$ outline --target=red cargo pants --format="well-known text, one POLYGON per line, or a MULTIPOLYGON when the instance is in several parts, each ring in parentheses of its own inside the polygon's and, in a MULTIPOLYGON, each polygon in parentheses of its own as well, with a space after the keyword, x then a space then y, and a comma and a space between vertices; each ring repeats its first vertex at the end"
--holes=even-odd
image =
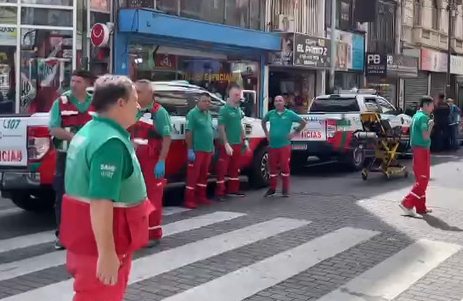
POLYGON ((131 267, 132 255, 120 256, 121 264, 116 285, 112 286, 106 286, 96 277, 97 263, 98 259, 96 256, 84 255, 79 255, 69 251, 67 253, 67 269, 74 278, 74 290, 75 292, 73 301, 122 301, 127 287, 131 267))
POLYGON ((158 240, 162 238, 162 218, 163 198, 164 188, 166 184, 165 178, 157 179, 154 174, 154 169, 159 157, 159 153, 153 155, 148 146, 138 146, 136 152, 140 163, 146 186, 148 197, 155 209, 149 216, 149 240, 158 240))
POLYGON ((416 212, 420 214, 426 213, 426 190, 429 182, 430 176, 430 150, 425 148, 415 147, 413 150, 413 168, 415 176, 415 184, 412 189, 410 193, 405 197, 402 203, 404 207, 409 209, 416 208, 416 212))
POLYGON ((288 146, 280 148, 269 148, 269 154, 270 186, 271 189, 276 190, 277 186, 278 176, 281 175, 282 179, 284 193, 289 191, 290 164, 291 152, 291 146, 288 146))
POLYGON ((194 162, 188 164, 187 177, 186 189, 185 194, 185 207, 190 208, 196 208, 200 204, 209 204, 210 202, 207 198, 207 182, 209 171, 210 164, 212 159, 212 153, 204 152, 195 152, 196 157, 194 162))
POLYGON ((229 156, 226 152, 225 148, 222 144, 219 149, 219 158, 217 164, 217 185, 215 194, 219 197, 223 197, 227 193, 231 194, 239 192, 240 186, 240 179, 239 181, 241 157, 242 144, 238 144, 236 145, 231 145, 233 152, 232 156, 229 156), (225 183, 225 177, 228 176, 227 190, 225 183))

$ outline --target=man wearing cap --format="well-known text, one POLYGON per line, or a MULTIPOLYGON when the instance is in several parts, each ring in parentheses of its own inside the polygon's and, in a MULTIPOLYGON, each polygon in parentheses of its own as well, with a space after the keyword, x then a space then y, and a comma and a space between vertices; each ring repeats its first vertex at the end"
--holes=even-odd
POLYGON ((171 142, 171 132, 172 128, 170 118, 168 112, 158 103, 154 99, 154 92, 151 81, 145 80, 138 80, 135 84, 138 95, 138 102, 142 108, 137 115, 137 121, 129 130, 131 134, 131 138, 136 148, 136 153, 142 169, 149 198, 155 208, 150 217, 149 229, 150 247, 156 245, 162 237, 162 230, 161 223, 162 221, 163 193, 166 182, 165 177, 166 160, 169 150, 171 142))
POLYGON ((211 203, 206 194, 209 169, 214 151, 214 130, 212 122, 212 118, 209 110, 211 99, 209 94, 205 93, 200 96, 196 107, 191 110, 187 115, 186 136, 186 140, 188 151, 188 159, 187 182, 185 194, 185 207, 193 209, 201 204, 206 205, 211 203))
POLYGON ((224 106, 220 109, 218 122, 219 126, 219 134, 221 144, 219 150, 219 157, 217 165, 217 181, 216 196, 218 201, 222 201, 226 195, 241 197, 245 196, 240 191, 240 182, 239 177, 240 173, 241 155, 243 151, 249 148, 242 125, 242 121, 244 114, 240 107, 241 99, 241 87, 235 83, 229 86, 229 98, 224 106), (229 176, 227 186, 225 184, 225 176, 229 176))
POLYGON ((67 268, 74 279, 74 301, 122 301, 127 287, 133 254, 138 249, 146 245, 148 241, 148 218, 154 207, 147 198, 145 183, 129 134, 126 129, 135 123, 138 107, 136 90, 131 80, 124 76, 104 75, 96 81, 94 93, 93 104, 98 115, 78 132, 72 140, 68 151, 65 184, 66 192, 63 197, 63 217, 60 237, 67 250, 67 268))
POLYGON ((62 197, 64 193, 64 180, 66 156, 68 145, 78 130, 91 120, 93 111, 91 95, 87 93, 87 88, 91 87, 94 77, 90 72, 83 70, 77 70, 72 73, 71 82, 71 90, 66 92, 55 101, 50 111, 50 117, 49 128, 57 153, 54 183, 53 184, 55 192, 55 216, 57 225, 55 249, 63 249, 59 236, 59 230, 61 219, 61 211, 62 197))
POLYGON ((301 117, 291 110, 285 108, 285 100, 281 95, 275 97, 274 103, 275 109, 268 112, 262 121, 262 127, 269 143, 269 157, 270 179, 270 187, 264 196, 266 197, 273 196, 276 192, 278 175, 281 174, 283 186, 282 193, 284 197, 289 197, 289 191, 290 164, 291 152, 291 139, 306 126, 306 121, 301 117), (293 123, 300 123, 293 133, 292 131, 293 123), (270 131, 268 130, 267 123, 268 121, 270 124, 270 131))

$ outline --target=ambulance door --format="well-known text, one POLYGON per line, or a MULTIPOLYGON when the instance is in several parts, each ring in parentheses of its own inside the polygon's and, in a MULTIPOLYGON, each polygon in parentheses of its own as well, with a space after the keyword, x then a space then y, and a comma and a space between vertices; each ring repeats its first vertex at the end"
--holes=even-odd
POLYGON ((257 100, 257 96, 256 91, 252 90, 242 90, 242 94, 241 96, 242 100, 241 107, 246 116, 249 117, 257 118, 258 112, 257 100))

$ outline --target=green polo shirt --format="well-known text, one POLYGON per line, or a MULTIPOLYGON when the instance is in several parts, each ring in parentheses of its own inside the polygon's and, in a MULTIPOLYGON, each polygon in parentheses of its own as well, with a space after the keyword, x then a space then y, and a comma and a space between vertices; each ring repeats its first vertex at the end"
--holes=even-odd
MULTIPOLYGON (((61 114, 59 104, 60 100, 61 102, 61 97, 57 99, 54 102, 50 111, 50 115, 49 128, 59 128, 62 126, 61 123, 62 119, 61 118, 61 114)), ((70 90, 66 92, 61 95, 68 97, 71 103, 75 105, 79 112, 82 112, 80 113, 86 112, 89 108, 92 102, 92 95, 88 94, 87 95, 84 102, 80 102, 74 95, 73 96, 70 90)))
POLYGON ((66 164, 65 183, 66 193, 72 196, 85 198, 93 200, 104 199, 125 203, 133 203, 141 201, 146 198, 146 189, 140 166, 130 140, 130 134, 116 122, 102 117, 96 117, 88 123, 76 134, 69 147, 66 164))
POLYGON ((270 123, 269 140, 270 140, 269 144, 270 148, 281 148, 290 145, 290 141, 288 137, 291 132, 292 126, 295 122, 299 123, 304 119, 297 114, 293 111, 288 109, 283 110, 285 111, 279 112, 276 110, 272 110, 267 113, 264 118, 264 121, 270 123))
POLYGON ((193 150, 203 152, 213 152, 214 148, 214 131, 211 114, 207 111, 201 111, 198 107, 194 107, 187 115, 186 120, 186 130, 191 132, 192 136, 193 150))
MULTIPOLYGON (((172 125, 169 114, 165 108, 161 106, 158 110, 155 115, 151 117, 156 130, 162 137, 167 137, 171 136, 172 129, 172 125)), ((137 114, 137 120, 139 120, 145 113, 149 113, 152 111, 154 103, 152 103, 152 104, 140 110, 137 114)))
POLYGON ((423 137, 423 133, 429 130, 429 124, 430 116, 425 112, 419 109, 413 117, 410 129, 411 133, 410 134, 410 141, 411 147, 417 147, 430 148, 431 143, 431 139, 426 139, 423 137))
POLYGON ((236 107, 226 104, 220 109, 219 116, 218 125, 224 125, 227 138, 230 145, 236 145, 242 143, 242 130, 243 130, 241 122, 244 116, 244 114, 240 107, 236 107))

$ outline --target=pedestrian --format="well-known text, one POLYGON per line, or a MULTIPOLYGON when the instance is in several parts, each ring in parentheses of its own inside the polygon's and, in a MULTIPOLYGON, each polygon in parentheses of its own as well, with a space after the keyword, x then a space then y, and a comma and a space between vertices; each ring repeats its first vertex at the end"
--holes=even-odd
POLYGON ((67 250, 67 268, 74 279, 74 301, 122 301, 126 290, 134 251, 148 244, 148 217, 154 208, 148 199, 143 174, 127 129, 136 122, 138 107, 136 90, 131 80, 124 76, 105 75, 96 80, 93 103, 98 115, 78 132, 71 142, 68 153, 65 180, 66 193, 63 198, 63 220, 61 224, 61 239, 67 250))
POLYGON ((445 95, 441 93, 438 96, 434 106, 435 108, 433 113, 435 122, 435 126, 433 132, 431 133, 432 145, 433 150, 438 151, 442 151, 448 148, 449 142, 450 132, 449 119, 450 113, 450 109, 449 105, 445 102, 445 95))
POLYGON ((77 131, 92 119, 92 114, 94 110, 92 106, 92 97, 86 90, 91 86, 94 79, 93 75, 89 72, 84 70, 77 70, 72 73, 71 80, 71 90, 64 93, 57 99, 54 102, 50 111, 50 119, 49 124, 50 134, 53 138, 54 145, 56 150, 56 163, 54 180, 53 185, 55 193, 55 209, 56 229, 55 233, 56 237, 55 246, 55 250, 64 249, 60 241, 59 231, 61 220, 61 211, 62 199, 64 192, 64 179, 67 149, 70 142, 73 138, 77 131))
POLYGON ((432 211, 426 207, 426 191, 430 177, 430 149, 431 143, 430 136, 435 122, 429 117, 434 108, 433 99, 426 96, 421 99, 420 104, 420 108, 412 118, 410 142, 412 148, 413 158, 413 168, 415 176, 415 184, 410 192, 401 203, 400 206, 407 216, 419 217, 432 211))
POLYGON ((209 111, 211 99, 209 94, 205 93, 200 95, 197 106, 190 111, 187 116, 186 135, 186 141, 188 152, 187 156, 188 158, 187 183, 185 193, 185 207, 194 209, 200 204, 208 205, 212 202, 207 198, 207 183, 210 165, 214 151, 214 129, 211 115, 209 111))
POLYGON ((244 195, 240 190, 240 182, 239 178, 242 152, 249 149, 249 145, 246 139, 242 123, 244 114, 240 107, 241 99, 241 87, 236 84, 231 84, 228 91, 229 97, 226 104, 220 110, 218 124, 220 140, 219 157, 217 165, 217 181, 216 196, 218 201, 223 201, 226 195, 238 197, 243 197, 244 195), (225 178, 228 174, 228 182, 225 184, 225 178))
POLYGON ((457 150, 459 147, 458 137, 459 133, 459 128, 461 116, 461 112, 460 108, 456 105, 455 104, 453 99, 448 97, 447 102, 450 108, 449 120, 450 134, 450 146, 453 150, 457 150))
POLYGON ((275 97, 274 103, 275 105, 275 109, 267 113, 262 121, 262 127, 269 143, 269 159, 270 181, 270 187, 266 193, 265 197, 273 196, 276 192, 277 184, 279 174, 281 175, 283 187, 282 191, 283 197, 289 197, 289 191, 290 164, 291 152, 291 141, 295 135, 304 129, 307 123, 304 119, 290 109, 285 108, 285 100, 281 95, 275 97), (298 123, 299 125, 293 133, 292 128, 294 123, 298 123), (267 123, 268 121, 270 124, 270 131, 268 130, 267 123))
POLYGON ((142 108, 137 115, 137 123, 132 126, 129 131, 136 150, 137 157, 140 163, 145 181, 149 200, 150 200, 155 208, 149 219, 149 234, 150 242, 147 247, 152 247, 158 244, 162 236, 162 218, 163 196, 164 189, 166 182, 165 176, 166 164, 166 159, 170 148, 172 127, 169 115, 167 111, 162 105, 155 101, 152 83, 148 80, 138 80, 135 84, 138 96, 138 102, 142 108))

